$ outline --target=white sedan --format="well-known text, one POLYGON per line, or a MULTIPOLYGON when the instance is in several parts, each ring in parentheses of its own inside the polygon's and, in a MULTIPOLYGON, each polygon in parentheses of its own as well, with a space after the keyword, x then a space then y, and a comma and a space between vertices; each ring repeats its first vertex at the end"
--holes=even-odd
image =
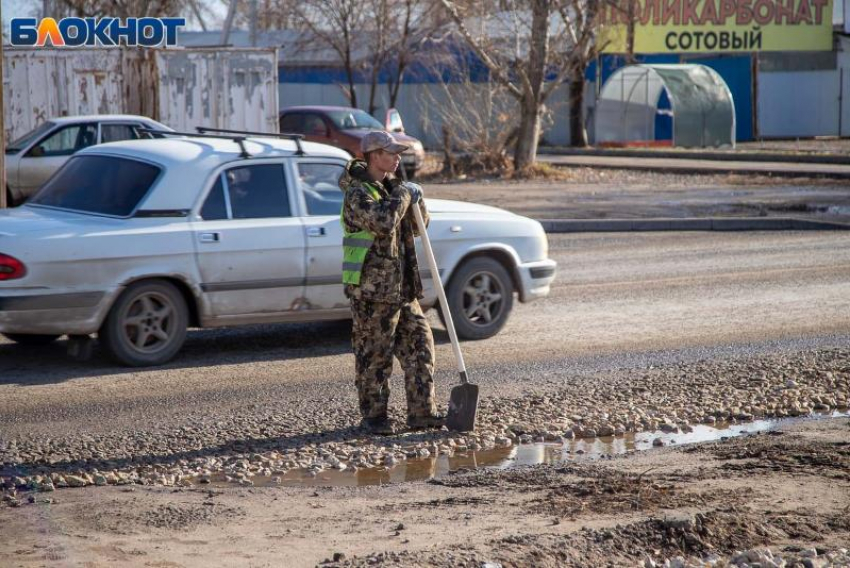
POLYGON ((142 138, 141 129, 171 130, 163 125, 146 117, 134 115, 90 115, 53 118, 41 124, 36 128, 10 143, 5 149, 6 187, 8 205, 13 206, 22 203, 30 196, 78 150, 97 144, 142 138))
MULTIPOLYGON (((24 207, 0 211, 0 333, 22 344, 46 343, 66 334, 75 339, 97 333, 99 341, 116 361, 131 366, 157 365, 170 360, 182 347, 188 327, 214 327, 261 323, 343 319, 351 317, 341 282, 342 234, 339 219, 342 194, 336 184, 349 155, 334 147, 285 139, 249 137, 243 140, 223 137, 142 139, 94 146, 76 153, 24 207)), ((497 208, 457 202, 428 199, 432 219, 429 231, 460 337, 479 340, 496 334, 508 319, 515 293, 523 303, 548 294, 557 264, 548 257, 548 240, 539 222, 497 208)), ((422 271, 426 306, 436 304, 436 293, 426 269, 422 271)))

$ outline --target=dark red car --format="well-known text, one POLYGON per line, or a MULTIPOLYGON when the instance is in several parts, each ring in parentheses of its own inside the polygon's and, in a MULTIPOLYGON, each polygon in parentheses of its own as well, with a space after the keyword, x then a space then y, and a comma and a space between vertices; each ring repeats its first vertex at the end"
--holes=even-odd
POLYGON ((308 141, 327 144, 344 149, 354 156, 362 157, 360 150, 360 139, 370 130, 387 130, 401 143, 409 145, 410 149, 402 155, 402 165, 408 177, 412 179, 423 164, 425 155, 422 143, 417 139, 405 134, 400 115, 396 109, 390 109, 387 113, 386 122, 383 124, 363 110, 347 107, 323 106, 300 106, 286 108, 280 112, 279 119, 280 133, 290 133, 303 134, 308 141))

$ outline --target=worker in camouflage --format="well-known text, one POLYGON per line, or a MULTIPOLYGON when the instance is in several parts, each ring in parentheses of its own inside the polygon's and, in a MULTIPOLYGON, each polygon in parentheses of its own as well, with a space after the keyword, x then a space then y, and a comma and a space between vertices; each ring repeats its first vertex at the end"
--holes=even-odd
POLYGON ((345 236, 343 274, 346 296, 350 299, 353 322, 352 344, 355 357, 356 384, 363 426, 376 433, 392 433, 395 429, 388 417, 389 381, 393 368, 393 356, 398 359, 404 372, 407 403, 407 424, 411 429, 440 428, 445 420, 436 413, 434 394, 434 345, 432 332, 419 304, 422 294, 414 241, 418 231, 410 207, 419 206, 427 225, 429 218, 419 185, 408 182, 401 182, 391 175, 398 169, 401 153, 408 147, 398 143, 386 132, 372 131, 361 140, 361 148, 366 160, 355 159, 350 161, 339 183, 345 195, 341 216, 345 236))

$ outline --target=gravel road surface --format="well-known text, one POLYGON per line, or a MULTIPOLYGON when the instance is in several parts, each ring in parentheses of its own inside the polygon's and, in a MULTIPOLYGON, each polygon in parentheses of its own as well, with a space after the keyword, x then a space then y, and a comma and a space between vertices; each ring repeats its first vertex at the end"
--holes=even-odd
POLYGON ((792 162, 722 161, 687 158, 667 159, 669 158, 608 156, 592 156, 540 155, 539 161, 560 166, 581 166, 599 168, 616 168, 646 170, 720 173, 765 174, 800 176, 826 176, 841 179, 850 179, 850 166, 837 164, 797 163, 792 162))
POLYGON ((649 217, 681 218, 685 217, 796 216, 843 222, 850 222, 850 195, 847 190, 848 181, 805 178, 779 179, 767 176, 743 175, 697 175, 686 173, 664 173, 579 167, 560 169, 563 180, 528 180, 518 181, 490 180, 468 181, 427 185, 427 196, 495 205, 527 216, 542 219, 599 219, 614 218, 643 219, 649 217))

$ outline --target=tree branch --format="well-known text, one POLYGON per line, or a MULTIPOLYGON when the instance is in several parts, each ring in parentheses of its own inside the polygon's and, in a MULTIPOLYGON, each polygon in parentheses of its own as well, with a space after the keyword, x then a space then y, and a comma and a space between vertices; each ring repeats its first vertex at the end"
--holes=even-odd
POLYGON ((490 71, 495 79, 500 83, 505 86, 509 93, 521 100, 523 96, 522 90, 513 83, 504 71, 472 36, 466 27, 454 3, 447 0, 441 0, 442 4, 448 11, 458 28, 461 34, 476 54, 490 71))

